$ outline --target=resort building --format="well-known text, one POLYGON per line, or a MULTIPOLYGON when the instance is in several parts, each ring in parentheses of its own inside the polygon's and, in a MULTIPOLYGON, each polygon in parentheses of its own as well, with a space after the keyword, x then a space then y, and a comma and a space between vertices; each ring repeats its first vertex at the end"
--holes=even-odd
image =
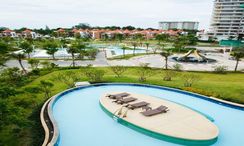
POLYGON ((2 31, 2 36, 15 37, 17 37, 17 35, 15 31, 9 29, 5 29, 7 30, 2 31))
POLYGON ((159 29, 166 30, 178 29, 181 30, 198 30, 199 22, 185 21, 162 21, 164 22, 159 22, 159 29))
POLYGON ((218 40, 233 38, 237 38, 239 35, 243 35, 244 33, 244 9, 240 6, 244 4, 244 0, 216 0, 214 1, 214 5, 211 23, 209 34, 209 36, 217 39, 218 40))
POLYGON ((23 36, 21 37, 27 38, 31 38, 36 39, 34 38, 40 37, 37 33, 29 29, 25 29, 27 30, 22 31, 21 35, 23 36))

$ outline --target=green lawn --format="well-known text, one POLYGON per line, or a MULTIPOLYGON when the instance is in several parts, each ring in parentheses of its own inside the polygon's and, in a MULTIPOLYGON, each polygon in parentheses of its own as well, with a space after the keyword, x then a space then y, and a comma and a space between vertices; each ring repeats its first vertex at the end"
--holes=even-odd
MULTIPOLYGON (((25 118, 29 120, 30 124, 23 126, 17 133, 9 130, 14 128, 11 126, 3 128, 0 133, 0 138, 2 142, 7 146, 12 146, 41 145, 43 138, 43 132, 40 124, 39 117, 40 108, 45 101, 44 94, 42 93, 36 93, 32 94, 23 92, 12 98, 9 100, 20 101, 20 106, 25 105, 23 109, 23 114, 25 118)), ((213 96, 235 102, 244 104, 244 73, 233 73, 221 74, 198 72, 190 72, 199 76, 199 81, 193 84, 192 88, 186 88, 189 90, 204 94, 213 96)), ((52 96, 68 88, 64 83, 54 79, 54 77, 60 73, 71 71, 75 74, 81 76, 79 81, 86 81, 87 79, 82 73, 82 69, 74 69, 70 70, 58 70, 37 78, 30 83, 17 90, 22 91, 24 88, 29 87, 37 86, 41 80, 48 80, 54 83, 52 90, 52 96)), ((162 71, 157 69, 153 69, 151 74, 144 83, 147 84, 152 84, 166 86, 175 88, 184 89, 184 82, 181 76, 186 72, 179 72, 177 76, 171 81, 163 81, 163 75, 162 71)), ((117 82, 140 83, 138 80, 138 72, 139 68, 128 68, 121 78, 117 78, 113 73, 110 68, 97 68, 105 71, 105 75, 103 79, 104 82, 117 82)))

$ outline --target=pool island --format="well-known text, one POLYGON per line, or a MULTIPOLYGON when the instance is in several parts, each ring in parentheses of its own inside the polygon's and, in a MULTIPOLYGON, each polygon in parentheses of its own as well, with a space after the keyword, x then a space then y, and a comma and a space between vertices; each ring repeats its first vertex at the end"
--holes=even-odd
POLYGON ((218 137, 219 133, 218 127, 204 115, 194 110, 182 105, 161 98, 145 95, 124 92, 124 93, 113 92, 108 94, 103 95, 100 99, 100 105, 105 112, 119 123, 142 133, 158 139, 180 144, 187 145, 210 145, 216 142, 218 137))

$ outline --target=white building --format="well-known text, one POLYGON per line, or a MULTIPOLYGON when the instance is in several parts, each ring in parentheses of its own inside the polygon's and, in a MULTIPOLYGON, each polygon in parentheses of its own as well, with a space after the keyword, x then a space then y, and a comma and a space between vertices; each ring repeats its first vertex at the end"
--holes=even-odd
POLYGON ((238 38, 236 37, 240 34, 244 34, 244 9, 240 6, 244 4, 244 0, 214 0, 214 6, 211 23, 209 34, 210 36, 219 39, 217 40, 227 39, 231 37, 238 38))
POLYGON ((183 29, 188 30, 198 30, 199 22, 185 21, 162 21, 164 22, 159 22, 159 29, 166 30, 178 29, 183 30, 183 29))

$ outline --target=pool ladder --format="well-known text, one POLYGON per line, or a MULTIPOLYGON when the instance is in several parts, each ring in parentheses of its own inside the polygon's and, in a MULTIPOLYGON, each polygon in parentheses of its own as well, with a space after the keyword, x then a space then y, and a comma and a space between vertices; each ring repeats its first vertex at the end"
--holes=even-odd
POLYGON ((125 106, 122 106, 114 112, 114 118, 117 114, 117 116, 123 118, 127 117, 128 109, 127 107, 123 113, 123 108, 124 110, 125 106))

